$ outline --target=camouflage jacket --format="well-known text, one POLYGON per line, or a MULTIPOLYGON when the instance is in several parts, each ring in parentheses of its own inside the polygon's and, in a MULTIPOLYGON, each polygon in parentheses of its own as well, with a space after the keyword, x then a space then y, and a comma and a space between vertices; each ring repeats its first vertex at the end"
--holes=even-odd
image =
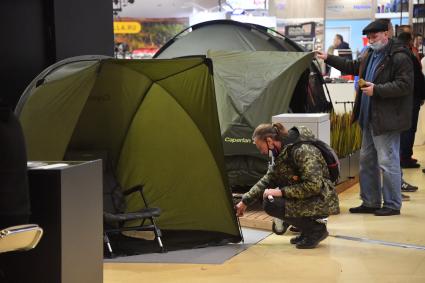
MULTIPOLYGON (((264 190, 270 188, 277 188, 281 189, 285 200, 285 217, 301 217, 326 216, 339 213, 339 203, 335 188, 329 178, 329 172, 325 161, 319 149, 310 144, 302 144, 291 149, 291 144, 283 144, 281 151, 275 160, 275 164, 269 167, 268 172, 248 192, 243 195, 242 202, 249 205, 262 198, 264 190)), ((298 140, 308 140, 314 136, 311 130, 305 127, 296 127, 299 133, 298 140)))

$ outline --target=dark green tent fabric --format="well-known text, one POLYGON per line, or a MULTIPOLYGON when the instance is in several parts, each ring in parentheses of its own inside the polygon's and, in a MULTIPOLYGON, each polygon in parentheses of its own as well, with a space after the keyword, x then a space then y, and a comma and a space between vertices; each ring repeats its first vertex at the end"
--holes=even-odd
POLYGON ((213 60, 214 70, 215 89, 217 100, 226 168, 230 186, 236 191, 241 190, 245 191, 259 180, 265 173, 267 169, 267 159, 261 155, 252 143, 251 138, 253 131, 258 124, 270 121, 273 115, 290 112, 322 112, 328 105, 321 83, 317 83, 321 76, 320 72, 313 63, 313 54, 305 52, 303 48, 287 38, 267 28, 256 25, 228 20, 215 20, 194 25, 181 32, 169 41, 155 54, 154 58, 164 59, 196 55, 205 55, 213 60))
POLYGON ((267 162, 259 153, 251 139, 255 127, 260 124, 269 122, 272 116, 287 112, 293 96, 299 95, 295 90, 300 77, 309 66, 313 57, 313 53, 301 52, 255 51, 218 51, 208 50, 207 55, 214 63, 214 70, 215 86, 222 138, 227 169, 230 184, 235 188, 248 186, 253 184, 265 173, 267 162))
MULTIPOLYGON (((211 61, 202 57, 168 60, 123 60, 99 58, 69 60, 42 73, 27 89, 18 104, 17 111, 22 124, 28 148, 29 160, 62 160, 68 150, 106 150, 116 169, 116 175, 124 190, 138 184, 144 184, 147 198, 152 206, 160 207, 162 211, 157 223, 161 229, 177 231, 201 231, 218 233, 224 239, 236 242, 242 240, 234 210, 230 191, 224 169, 224 161, 213 82, 211 61)), ((135 196, 128 199, 128 210, 135 210, 143 205, 141 199, 135 196)))
POLYGON ((221 132, 224 145, 225 156, 238 155, 247 155, 258 156, 258 151, 251 141, 253 131, 258 124, 269 122, 272 116, 287 112, 291 99, 294 94, 294 90, 300 76, 310 64, 313 57, 312 53, 300 52, 256 51, 217 51, 209 50, 206 55, 214 61, 214 77, 221 132))

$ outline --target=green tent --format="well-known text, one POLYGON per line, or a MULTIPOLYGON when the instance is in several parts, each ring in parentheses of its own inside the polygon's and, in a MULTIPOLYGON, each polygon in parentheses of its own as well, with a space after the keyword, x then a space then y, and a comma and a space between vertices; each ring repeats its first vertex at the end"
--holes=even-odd
POLYGON ((267 162, 259 153, 251 139, 254 129, 258 124, 270 122, 271 116, 287 112, 293 96, 298 94, 293 92, 301 75, 310 64, 312 59, 312 53, 302 52, 256 51, 215 51, 209 50, 206 56, 212 59, 214 66, 214 77, 221 132, 228 175, 231 185, 238 186, 252 185, 265 173, 267 162))
POLYGON ((266 157, 261 156, 251 139, 255 127, 260 124, 270 122, 271 117, 275 115, 288 112, 289 106, 294 96, 298 95, 296 88, 300 77, 311 62, 313 53, 301 52, 255 51, 216 51, 208 50, 207 55, 214 62, 214 77, 221 132, 224 149, 226 168, 230 183, 236 191, 240 187, 244 188, 253 184, 265 174, 267 162, 266 157))
POLYGON ((228 20, 213 20, 194 25, 181 32, 169 41, 155 54, 154 58, 163 59, 199 55, 204 55, 212 59, 214 67, 215 90, 217 99, 221 131, 224 148, 226 171, 228 175, 230 185, 234 191, 245 191, 259 180, 265 173, 267 169, 267 159, 262 157, 251 141, 252 132, 259 123, 270 122, 272 115, 290 112, 301 113, 321 112, 326 110, 330 104, 326 99, 319 70, 313 62, 313 53, 302 52, 304 49, 289 39, 267 28, 256 25, 228 20))
POLYGON ((311 62, 312 54, 305 52, 254 51, 215 51, 209 50, 206 55, 214 61, 214 75, 215 85, 221 130, 226 153, 235 155, 242 154, 258 155, 258 151, 252 143, 251 138, 254 129, 259 123, 269 122, 272 116, 287 111, 300 75, 311 62))
MULTIPOLYGON (((185 244, 223 241, 239 242, 241 237, 224 168, 224 161, 213 81, 211 60, 202 57, 162 60, 119 60, 93 56, 73 58, 59 62, 41 73, 27 88, 19 102, 16 110, 22 124, 26 140, 29 160, 62 160, 67 152, 73 150, 106 150, 113 163, 116 175, 124 190, 138 184, 144 184, 146 195, 152 206, 160 207, 162 211, 157 223, 164 232, 164 239, 175 236, 185 244)), ((143 206, 140 198, 128 198, 128 209, 133 210, 143 206)))

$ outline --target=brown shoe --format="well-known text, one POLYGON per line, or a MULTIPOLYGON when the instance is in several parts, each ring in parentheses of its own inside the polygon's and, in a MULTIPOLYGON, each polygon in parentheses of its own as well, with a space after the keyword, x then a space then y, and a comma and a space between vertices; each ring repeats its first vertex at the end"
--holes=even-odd
POLYGON ((403 194, 401 194, 402 198, 402 201, 410 201, 410 196, 403 194))

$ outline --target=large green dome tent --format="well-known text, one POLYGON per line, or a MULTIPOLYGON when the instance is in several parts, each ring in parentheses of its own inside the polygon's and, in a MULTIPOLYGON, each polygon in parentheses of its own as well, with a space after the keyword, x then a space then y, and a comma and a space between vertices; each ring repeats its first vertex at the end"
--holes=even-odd
POLYGON ((215 20, 201 23, 188 28, 177 35, 167 43, 155 54, 154 58, 163 59, 199 55, 205 55, 212 59, 214 67, 215 89, 218 107, 221 131, 225 157, 226 169, 231 187, 235 189, 240 187, 244 190, 255 183, 266 172, 266 158, 260 155, 251 141, 252 131, 260 123, 269 122, 273 115, 290 112, 300 113, 319 112, 329 111, 329 102, 326 98, 323 89, 320 72, 313 62, 313 54, 308 52, 294 42, 275 32, 261 26, 228 20, 215 20))
MULTIPOLYGON (((95 56, 72 58, 59 62, 45 70, 28 86, 17 105, 16 112, 22 124, 27 146, 28 160, 62 160, 69 151, 106 150, 111 158, 115 173, 124 190, 139 184, 144 184, 146 196, 152 206, 161 208, 162 212, 157 224, 163 230, 165 244, 176 241, 187 247, 195 245, 222 242, 239 242, 242 237, 234 211, 232 199, 224 168, 223 150, 220 136, 216 100, 214 92, 211 61, 203 57, 198 57, 168 60, 121 60, 95 56)), ((141 200, 135 196, 128 200, 128 210, 133 211, 143 205, 141 200)))

